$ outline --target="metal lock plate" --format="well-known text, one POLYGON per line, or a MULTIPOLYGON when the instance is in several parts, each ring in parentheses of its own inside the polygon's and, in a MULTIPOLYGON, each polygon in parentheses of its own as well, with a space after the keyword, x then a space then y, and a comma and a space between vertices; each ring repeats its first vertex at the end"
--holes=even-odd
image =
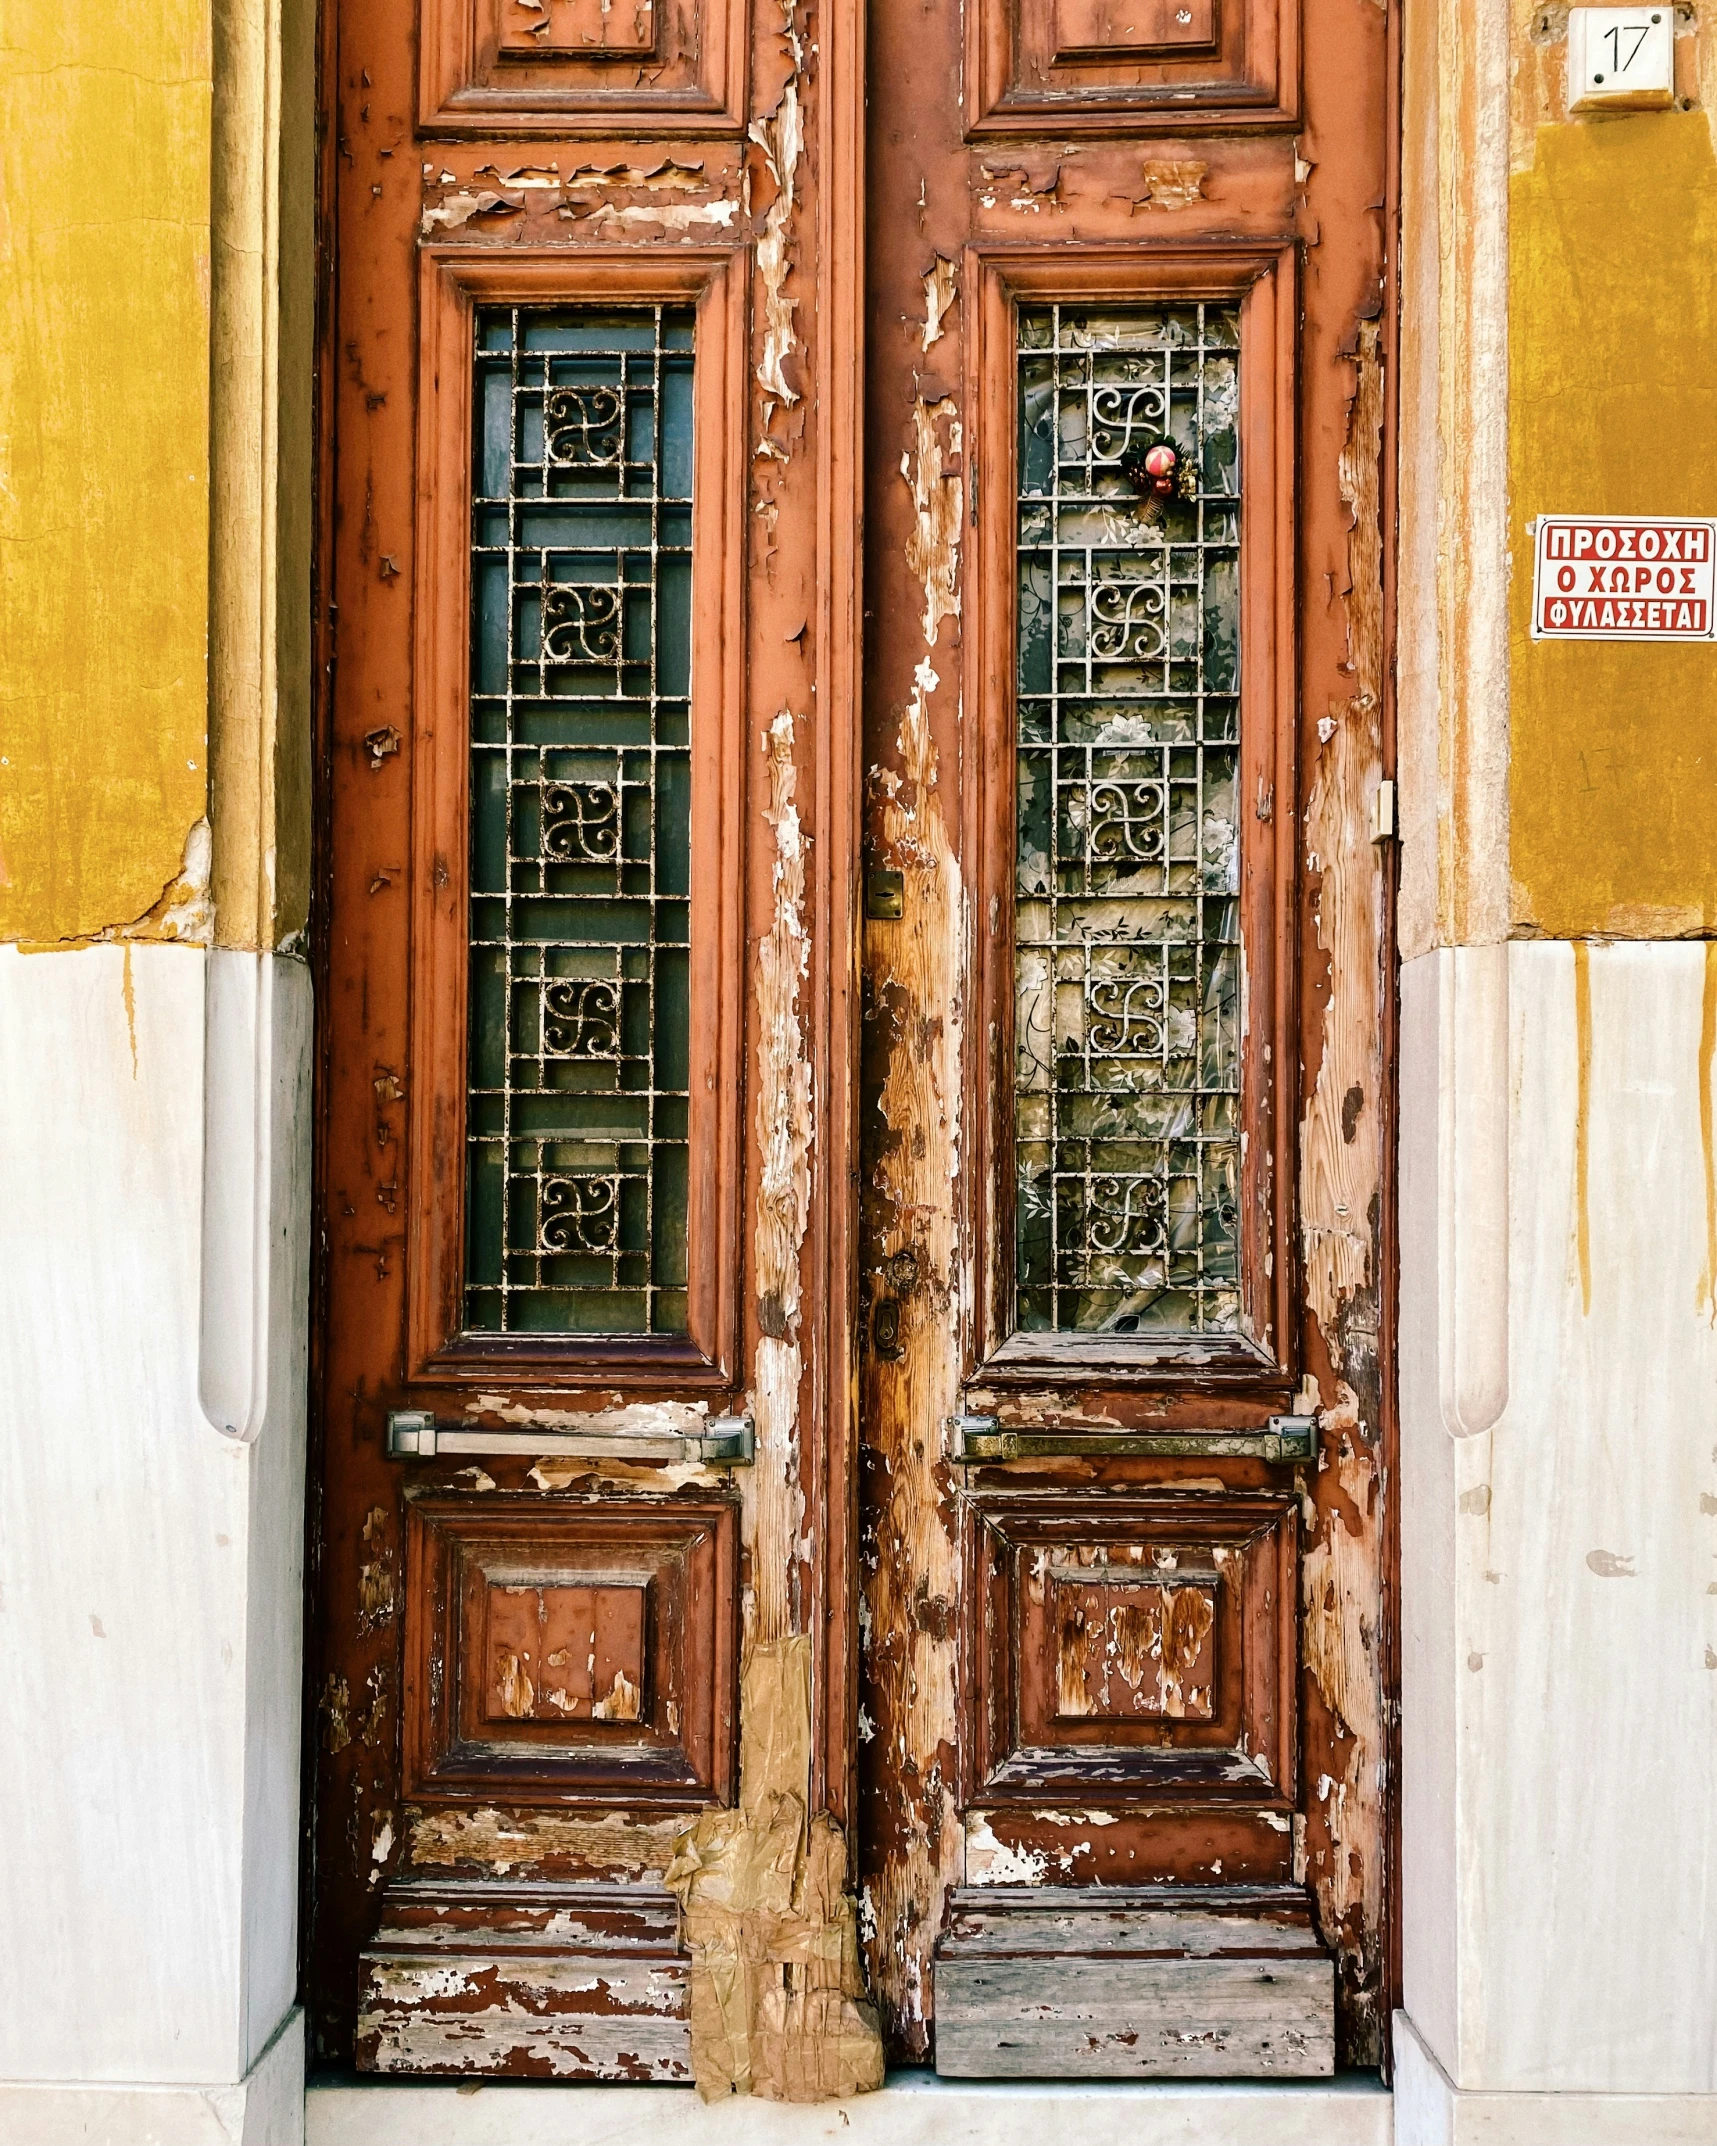
POLYGON ((866 879, 865 915, 868 919, 880 921, 898 921, 904 916, 904 877, 902 871, 879 869, 868 872, 866 879))

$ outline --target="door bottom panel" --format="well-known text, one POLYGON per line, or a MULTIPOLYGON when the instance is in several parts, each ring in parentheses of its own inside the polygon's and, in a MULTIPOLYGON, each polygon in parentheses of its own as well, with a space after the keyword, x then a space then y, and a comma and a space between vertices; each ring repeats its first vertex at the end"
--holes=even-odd
POLYGON ((936 2069, 941 2076, 966 2078, 1327 2077, 1334 2071, 1334 1963, 1314 1933, 1308 1896, 1300 1889, 1102 1889, 1023 1887, 955 1890, 936 1953, 936 2069))
POLYGON ((692 2076, 687 1962, 679 1947, 677 1905, 661 1891, 572 1884, 501 1885, 487 1880, 396 1883, 387 1891, 381 1927, 364 1952, 356 2047, 359 2069, 396 2074, 463 2073, 576 2081, 690 2082, 692 2076))

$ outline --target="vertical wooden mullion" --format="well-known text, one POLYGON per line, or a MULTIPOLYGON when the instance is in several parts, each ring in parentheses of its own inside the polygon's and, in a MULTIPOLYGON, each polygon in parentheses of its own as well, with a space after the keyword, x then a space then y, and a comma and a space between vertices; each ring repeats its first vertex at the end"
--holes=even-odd
POLYGON ((815 1168, 806 1271, 821 1330, 813 1351, 809 1490, 821 1531, 809 1589, 814 1662, 812 1802, 849 1828, 856 1805, 858 1433, 858 1138, 862 737, 865 234, 865 4, 850 0, 820 18, 817 94, 816 269, 819 323, 816 353, 818 562, 816 636, 816 716, 820 762, 813 855, 818 861, 814 900, 812 1046, 822 1107, 820 1168, 815 1168))

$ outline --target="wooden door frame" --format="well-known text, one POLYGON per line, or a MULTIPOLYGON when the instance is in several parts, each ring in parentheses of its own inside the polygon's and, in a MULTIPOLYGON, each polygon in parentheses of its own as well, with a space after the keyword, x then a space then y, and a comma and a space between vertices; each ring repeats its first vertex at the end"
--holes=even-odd
MULTIPOLYGON (((1395 1489, 1385 1510, 1380 1646, 1386 1707, 1385 1758, 1391 1791, 1385 1803, 1382 1994, 1386 2020, 1381 2071, 1386 2085, 1395 2081, 1394 2021, 1405 2004, 1402 1889, 1402 1753, 1401 1468, 1398 1376, 1400 1319, 1400 1083, 1399 810, 1384 853, 1382 938, 1389 985, 1383 997, 1381 1113, 1384 1162, 1378 1235, 1380 1324, 1378 1372, 1382 1414, 1380 1438, 1387 1483, 1395 1489)), ((1382 631, 1381 761, 1398 797, 1398 594, 1401 433, 1401 353, 1403 193, 1403 9, 1410 0, 1386 0, 1384 254, 1381 337, 1384 372, 1381 503, 1382 631)))

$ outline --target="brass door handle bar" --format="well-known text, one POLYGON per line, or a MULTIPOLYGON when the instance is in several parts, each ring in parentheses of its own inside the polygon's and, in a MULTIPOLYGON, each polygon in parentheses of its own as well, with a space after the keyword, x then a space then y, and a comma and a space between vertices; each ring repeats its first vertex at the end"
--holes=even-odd
POLYGON ((519 1454, 617 1459, 638 1462, 692 1462, 720 1466, 751 1465, 755 1456, 754 1420, 747 1415, 712 1417, 703 1432, 588 1432, 524 1427, 496 1429, 438 1418, 429 1411, 390 1411, 387 1421, 387 1454, 390 1459, 429 1459, 447 1455, 490 1455, 519 1454))
POLYGON ((1248 1458, 1280 1463, 1306 1463, 1317 1457, 1317 1417, 1273 1415, 1261 1431, 1229 1432, 1171 1432, 1070 1429, 1004 1429, 993 1415, 958 1415, 947 1419, 949 1457, 965 1466, 1051 1456, 1248 1458))

